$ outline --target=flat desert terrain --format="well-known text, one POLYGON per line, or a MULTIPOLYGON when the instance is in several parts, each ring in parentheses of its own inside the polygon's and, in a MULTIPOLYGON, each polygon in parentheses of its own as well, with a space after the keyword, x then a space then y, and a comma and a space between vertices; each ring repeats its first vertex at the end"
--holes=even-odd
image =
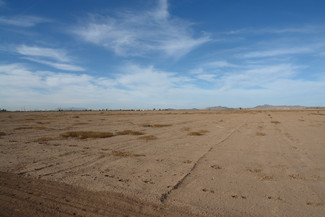
POLYGON ((70 112, 0 112, 0 216, 264 216, 307 216, 320 217, 325 215, 325 110, 278 110, 195 111, 104 111, 70 112))

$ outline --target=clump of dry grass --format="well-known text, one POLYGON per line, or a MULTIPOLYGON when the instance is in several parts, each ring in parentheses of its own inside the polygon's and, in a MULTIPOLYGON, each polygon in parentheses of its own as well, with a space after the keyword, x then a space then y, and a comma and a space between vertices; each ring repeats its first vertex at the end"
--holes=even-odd
POLYGON ((257 131, 256 136, 265 136, 266 134, 262 132, 258 132, 257 131))
POLYGON ((320 113, 319 112, 315 113, 310 113, 310 115, 325 115, 324 113, 320 113))
POLYGON ((49 124, 51 122, 45 122, 44 122, 39 121, 35 123, 39 124, 49 124))
POLYGON ((150 140, 154 140, 158 138, 152 135, 148 135, 150 136, 142 136, 137 138, 139 139, 149 141, 150 140))
POLYGON ((280 124, 280 122, 278 121, 271 121, 271 123, 276 124, 280 124))
POLYGON ((269 181, 273 180, 273 176, 266 175, 264 174, 260 174, 259 177, 260 180, 263 181, 269 181))
POLYGON ((76 115, 71 118, 80 118, 78 117, 80 116, 76 115))
POLYGON ((201 136, 208 132, 207 130, 202 130, 194 132, 189 132, 188 135, 191 136, 201 136))
POLYGON ((87 125, 89 123, 83 122, 77 122, 72 125, 87 125))
POLYGON ((113 152, 112 150, 111 155, 121 157, 137 157, 144 156, 146 155, 140 154, 136 154, 128 152, 114 151, 113 152))
POLYGON ((115 134, 117 135, 143 135, 144 133, 143 132, 128 130, 123 130, 125 131, 120 131, 115 134))
POLYGON ((106 138, 114 136, 114 134, 109 132, 103 132, 85 131, 69 131, 71 132, 62 133, 61 136, 62 137, 66 138, 71 137, 75 137, 80 139, 95 138, 106 138))
POLYGON ((0 138, 3 138, 1 137, 6 135, 6 133, 2 132, 0 132, 0 138))
POLYGON ((263 171, 260 169, 251 169, 249 168, 246 170, 252 173, 260 173, 263 171))
POLYGON ((172 124, 156 124, 152 126, 155 128, 168 127, 172 126, 172 124))
POLYGON ((188 135, 193 136, 202 136, 203 134, 199 132, 191 132, 189 133, 188 134, 188 135))
POLYGON ((168 127, 173 125, 171 124, 153 124, 155 125, 147 124, 143 124, 140 126, 145 127, 151 127, 155 128, 168 127))
POLYGON ((41 127, 31 126, 21 126, 23 127, 18 127, 13 130, 24 130, 29 129, 40 130, 47 129, 45 127, 41 127))
POLYGON ((42 137, 37 139, 36 138, 35 142, 39 142, 40 143, 53 140, 55 139, 51 137, 42 137))

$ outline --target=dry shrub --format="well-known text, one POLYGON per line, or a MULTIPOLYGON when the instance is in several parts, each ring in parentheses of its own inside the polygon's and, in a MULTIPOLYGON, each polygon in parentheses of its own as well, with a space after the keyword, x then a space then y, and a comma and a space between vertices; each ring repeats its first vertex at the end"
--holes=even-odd
POLYGON ((260 180, 263 181, 269 181, 273 180, 273 176, 266 175, 264 174, 260 174, 259 177, 260 180))
POLYGON ((24 127, 20 127, 13 129, 16 130, 24 130, 29 129, 40 130, 47 129, 45 127, 41 127, 29 126, 22 126, 24 127))
POLYGON ((173 125, 171 124, 153 124, 155 125, 147 124, 143 124, 140 126, 145 127, 151 127, 155 128, 168 127, 173 125))
POLYGON ((152 135, 148 135, 150 136, 142 136, 137 138, 139 139, 149 141, 150 140, 154 140, 158 138, 152 135))
POLYGON ((115 134, 117 135, 143 135, 144 133, 143 132, 128 130, 123 130, 125 131, 120 131, 115 134))
POLYGON ((324 113, 320 113, 319 112, 315 113, 310 113, 310 115, 325 115, 324 113))
POLYGON ((69 131, 71 132, 62 133, 61 136, 62 137, 66 138, 71 137, 75 137, 80 139, 95 138, 106 138, 114 136, 114 134, 109 132, 103 132, 85 131, 69 131))
POLYGON ((39 124, 49 124, 51 122, 43 122, 38 121, 38 122, 35 123, 39 124))
POLYGON ((51 137, 42 137, 37 139, 36 138, 35 142, 39 142, 40 143, 53 140, 55 139, 51 137))
POLYGON ((191 132, 189 133, 188 134, 188 135, 193 136, 202 136, 203 134, 199 132, 191 132))
POLYGON ((1 137, 6 135, 6 133, 2 132, 0 132, 0 139, 1 137))
POLYGON ((271 121, 271 123, 276 124, 280 124, 280 122, 278 121, 271 121))
POLYGON ((152 126, 155 128, 167 127, 172 126, 172 124, 156 124, 152 126))
POLYGON ((261 132, 257 132, 256 135, 257 136, 265 136, 266 134, 261 132))
POLYGON ((77 122, 72 125, 87 125, 89 123, 83 122, 77 122))
POLYGON ((135 154, 127 152, 116 151, 112 151, 111 155, 121 157, 135 157, 146 156, 142 154, 135 154))
POLYGON ((71 118, 80 118, 78 117, 80 116, 76 115, 71 118))
POLYGON ((208 132, 207 130, 202 130, 194 132, 189 132, 188 135, 191 136, 201 136, 208 132))

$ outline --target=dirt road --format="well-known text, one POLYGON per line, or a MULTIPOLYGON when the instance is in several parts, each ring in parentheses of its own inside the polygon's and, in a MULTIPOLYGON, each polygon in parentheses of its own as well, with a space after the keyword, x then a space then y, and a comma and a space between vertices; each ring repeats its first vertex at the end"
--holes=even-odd
POLYGON ((1 209, 0 214, 6 216, 25 214, 29 216, 42 215, 119 216, 294 216, 323 216, 325 210, 325 110, 298 110, 294 111, 166 111, 144 112, 42 112, 0 113, 1 138, 0 169, 1 187, 0 191, 1 209))

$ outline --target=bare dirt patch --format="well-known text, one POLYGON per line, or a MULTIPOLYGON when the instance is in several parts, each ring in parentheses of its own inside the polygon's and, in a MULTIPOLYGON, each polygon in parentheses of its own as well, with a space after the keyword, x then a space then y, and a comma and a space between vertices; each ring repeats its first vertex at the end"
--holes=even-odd
POLYGON ((286 216, 290 217, 301 216, 323 217, 325 212, 324 195, 325 159, 324 155, 325 127, 323 116, 310 115, 318 110, 282 111, 278 110, 256 111, 195 111, 118 111, 24 112, 12 112, 9 120, 8 113, 0 113, 1 132, 7 134, 2 136, 0 144, 0 216, 192 216, 199 213, 205 216, 286 216), (192 132, 200 133, 200 136, 188 136, 192 132), (44 130, 37 130, 32 128, 45 126, 44 130), (74 126, 75 123, 88 123, 82 126, 74 126), (256 132, 262 133, 267 136, 255 136, 256 132), (170 213, 176 205, 178 212, 170 213), (281 124, 271 123, 279 119, 281 124), (143 127, 141 123, 152 125, 143 127), (35 119, 28 123, 27 118, 35 119))

